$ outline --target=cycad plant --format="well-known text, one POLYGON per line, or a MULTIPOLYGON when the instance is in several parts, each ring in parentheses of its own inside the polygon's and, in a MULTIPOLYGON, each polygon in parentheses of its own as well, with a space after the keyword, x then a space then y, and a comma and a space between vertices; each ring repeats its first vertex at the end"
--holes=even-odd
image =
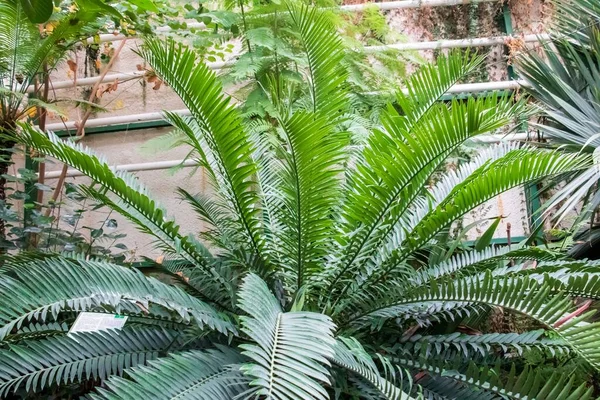
POLYGON ((456 253, 442 239, 451 224, 474 207, 508 189, 547 176, 587 167, 589 158, 502 143, 491 147, 429 187, 428 180, 460 143, 508 124, 521 107, 510 98, 493 96, 443 103, 438 101, 451 85, 478 66, 482 58, 451 55, 413 75, 366 142, 358 145, 339 127, 349 106, 341 60, 344 51, 334 29, 322 19, 305 20, 319 11, 290 5, 290 13, 307 24, 307 30, 299 33, 308 53, 309 105, 292 107, 274 92, 278 118, 245 126, 235 105, 222 92, 216 76, 188 49, 172 42, 147 41, 140 54, 189 107, 193 117, 165 113, 193 151, 189 154, 207 174, 215 190, 210 197, 180 188, 179 195, 193 207, 195 216, 212 227, 200 237, 185 236, 134 177, 111 169, 107 163, 86 149, 23 125, 23 143, 83 171, 95 184, 80 187, 81 193, 118 211, 151 237, 172 259, 145 271, 87 259, 23 255, 7 258, 0 272, 0 396, 62 398, 87 392, 92 399, 422 399, 590 399, 592 394, 585 381, 586 373, 600 368, 599 324, 591 321, 590 302, 599 296, 600 278, 597 264, 568 261, 539 249, 492 247, 485 241, 478 242, 478 249, 456 253), (123 329, 66 333, 76 316, 83 311, 129 316, 123 329), (522 316, 530 330, 522 333, 484 331, 475 316, 486 317, 496 307, 522 316), (534 354, 541 360, 535 365, 520 357, 534 354), (580 297, 592 299, 583 303, 571 299, 580 297), (548 360, 553 369, 537 365, 548 360))

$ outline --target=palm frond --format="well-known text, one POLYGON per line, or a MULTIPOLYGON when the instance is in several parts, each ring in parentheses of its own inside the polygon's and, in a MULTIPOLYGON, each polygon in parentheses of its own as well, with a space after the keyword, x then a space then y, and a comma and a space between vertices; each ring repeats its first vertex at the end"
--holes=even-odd
POLYGON ((407 227, 412 233, 404 242, 402 247, 393 252, 388 259, 383 262, 380 268, 369 276, 355 291, 364 291, 388 275, 398 267, 402 267, 404 261, 411 253, 427 243, 444 228, 470 210, 503 192, 512 188, 544 177, 585 168, 591 161, 589 157, 570 154, 562 154, 558 152, 546 152, 525 148, 510 152, 505 156, 480 168, 467 179, 455 187, 443 201, 433 209, 419 219, 415 219, 416 225, 407 227))
POLYGON ((147 278, 137 271, 109 263, 92 261, 76 261, 55 257, 29 262, 24 266, 14 268, 0 275, 1 298, 0 307, 0 339, 5 337, 16 329, 31 323, 57 320, 59 313, 67 311, 97 311, 113 313, 121 313, 150 319, 167 320, 185 324, 191 323, 227 334, 236 330, 226 315, 219 313, 210 306, 177 288, 160 282, 153 278, 147 278))
POLYGON ((224 347, 203 351, 189 351, 177 354, 173 354, 168 357, 149 362, 146 366, 131 368, 125 371, 124 377, 112 377, 105 382, 106 388, 97 388, 98 394, 91 394, 91 399, 122 400, 137 400, 144 397, 151 399, 169 399, 180 398, 226 400, 234 399, 248 388, 248 382, 239 371, 239 364, 245 360, 234 350, 224 347))
POLYGON ((560 254, 538 248, 527 248, 515 249, 509 246, 498 247, 492 246, 482 250, 474 250, 460 253, 446 260, 436 264, 417 270, 414 277, 409 278, 410 284, 416 286, 426 284, 433 279, 436 279, 451 275, 467 274, 475 272, 479 270, 491 269, 492 266, 497 266, 498 262, 511 260, 517 263, 528 260, 543 261, 550 261, 562 259, 564 256, 560 254))
POLYGON ((343 114, 349 103, 349 96, 345 86, 348 73, 343 66, 345 55, 343 43, 335 28, 329 19, 327 12, 307 5, 297 5, 289 1, 287 5, 290 15, 293 29, 297 30, 303 48, 308 58, 308 80, 310 91, 312 112, 316 114, 327 115, 332 121, 343 114))
POLYGON ((194 150, 204 153, 215 175, 219 178, 220 187, 232 211, 239 221, 248 241, 256 253, 261 254, 263 245, 261 238, 262 227, 259 215, 260 209, 259 198, 256 190, 250 190, 256 183, 256 164, 252 157, 254 150, 236 108, 222 92, 222 87, 214 73, 203 63, 197 61, 196 54, 191 50, 171 40, 165 43, 155 39, 147 39, 140 54, 154 69, 157 73, 180 97, 194 117, 196 130, 188 130, 182 131, 190 136, 191 142, 206 143, 208 148, 204 149, 196 145, 194 150))
POLYGON ((310 113, 296 112, 290 119, 281 121, 281 132, 287 142, 281 148, 283 163, 281 174, 281 185, 279 192, 283 194, 283 208, 280 212, 283 231, 279 238, 281 241, 282 263, 290 272, 295 280, 290 286, 300 289, 306 281, 323 270, 326 257, 333 250, 333 238, 331 234, 334 220, 330 216, 337 213, 341 202, 341 181, 339 177, 344 159, 348 136, 344 133, 337 132, 329 117, 317 117, 310 113))
POLYGON ((533 349, 546 350, 553 354, 565 354, 571 351, 567 345, 560 340, 544 338, 545 330, 537 330, 520 333, 493 333, 477 335, 466 335, 458 332, 446 335, 414 335, 401 347, 408 353, 418 354, 426 358, 440 354, 449 349, 455 349, 466 357, 471 357, 478 352, 483 356, 492 353, 497 349, 501 349, 505 353, 513 352, 520 356, 526 351, 533 349))
POLYGON ((396 368, 384 359, 380 359, 386 366, 386 375, 382 376, 376 364, 371 357, 357 340, 352 338, 337 337, 335 345, 335 356, 331 361, 359 376, 371 384, 385 399, 392 400, 415 400, 410 395, 413 385, 412 378, 409 373, 401 368, 396 368), (400 387, 396 386, 400 383, 400 387))
POLYGON ((124 369, 144 364, 149 360, 157 358, 160 353, 172 346, 177 339, 172 333, 157 328, 138 328, 134 329, 110 330, 72 333, 66 336, 59 336, 38 340, 28 340, 12 345, 6 349, 0 349, 0 397, 5 397, 9 392, 13 392, 22 387, 29 393, 40 391, 54 385, 65 385, 90 379, 105 379, 112 375, 121 375, 124 369))
MULTIPOLYGON (((438 376, 442 376, 478 389, 480 397, 473 397, 473 399, 506 399, 517 400, 521 399, 542 400, 593 400, 593 391, 584 384, 575 385, 576 376, 557 373, 546 375, 541 371, 526 367, 522 372, 518 373, 514 365, 506 378, 497 367, 480 366, 475 363, 470 363, 465 371, 458 371, 452 366, 429 364, 407 359, 395 359, 400 365, 423 370, 438 376)), ((442 392, 450 394, 453 392, 445 392, 442 387, 442 392)))
MULTIPOLYGON (((213 257, 205 247, 191 236, 182 236, 179 232, 179 226, 173 221, 165 218, 166 212, 153 200, 145 187, 132 175, 122 171, 113 171, 106 161, 93 154, 91 150, 78 144, 66 142, 51 133, 47 136, 29 125, 21 124, 22 132, 19 136, 19 140, 42 154, 46 154, 79 170, 93 180, 101 188, 80 186, 79 190, 85 195, 103 203, 112 208, 134 223, 139 230, 155 238, 162 249, 168 252, 181 255, 194 265, 198 266, 208 272, 207 276, 212 277, 214 288, 219 288, 230 294, 232 290, 224 280, 219 278, 211 264, 213 257), (107 191, 115 195, 116 199, 109 197, 107 191)), ((219 303, 218 290, 211 290, 202 292, 208 298, 213 298, 219 303)))
POLYGON ((257 275, 251 274, 245 278, 239 294, 239 307, 249 315, 240 317, 243 332, 257 344, 242 344, 243 354, 250 358, 253 362, 242 366, 243 373, 254 378, 250 386, 255 386, 254 395, 270 398, 307 399, 328 399, 329 397, 322 384, 329 384, 330 375, 325 366, 329 366, 328 359, 333 358, 335 341, 333 337, 334 324, 328 316, 321 314, 301 311, 283 312, 277 300, 269 290, 266 284, 257 275))
POLYGON ((373 255, 390 236, 413 202, 422 192, 423 187, 432 174, 449 154, 469 138, 499 128, 510 120, 521 106, 513 106, 511 99, 490 97, 486 98, 471 98, 465 102, 454 101, 450 106, 439 103, 428 109, 423 117, 413 125, 404 116, 396 115, 389 118, 385 125, 386 131, 375 130, 363 155, 364 161, 357 166, 356 174, 349 179, 348 200, 342 213, 344 238, 340 238, 342 253, 337 266, 331 270, 327 292, 331 291, 341 279, 345 280, 345 291, 360 267, 364 267, 373 255))
POLYGON ((354 314, 344 326, 353 325, 364 328, 370 325, 376 327, 382 325, 382 319, 397 318, 406 320, 422 313, 429 313, 428 309, 442 307, 447 309, 470 304, 481 304, 508 309, 525 315, 540 323, 557 334, 569 347, 596 369, 600 368, 600 351, 591 344, 590 340, 600 335, 600 323, 587 323, 591 313, 576 317, 572 314, 574 306, 562 292, 554 293, 552 286, 548 284, 540 284, 537 280, 522 276, 512 275, 501 277, 495 277, 488 271, 482 275, 455 280, 431 281, 429 286, 421 288, 407 295, 401 295, 402 301, 373 304, 369 310, 354 314))

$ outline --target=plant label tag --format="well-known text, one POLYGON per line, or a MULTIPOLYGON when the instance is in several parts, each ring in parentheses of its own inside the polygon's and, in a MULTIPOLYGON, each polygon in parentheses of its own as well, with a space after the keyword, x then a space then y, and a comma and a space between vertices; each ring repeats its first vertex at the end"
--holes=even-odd
POLYGON ((119 315, 104 313, 81 312, 78 316, 70 330, 69 333, 78 332, 87 332, 111 329, 121 329, 125 324, 128 317, 119 315))

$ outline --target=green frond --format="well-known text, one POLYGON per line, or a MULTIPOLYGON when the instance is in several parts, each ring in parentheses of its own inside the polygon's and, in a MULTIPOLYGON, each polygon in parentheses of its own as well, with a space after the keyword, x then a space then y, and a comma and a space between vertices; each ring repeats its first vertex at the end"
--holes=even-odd
POLYGON ((467 179, 453 189, 443 201, 421 218, 415 220, 416 225, 406 227, 412 233, 405 240, 402 246, 393 252, 388 259, 383 262, 380 268, 371 275, 357 290, 363 291, 387 276, 395 270, 414 251, 426 244, 443 229, 463 215, 477 206, 512 188, 544 177, 585 168, 591 161, 589 157, 557 152, 542 151, 526 148, 510 152, 505 156, 478 169, 467 179))
POLYGON ((408 78, 405 83, 406 93, 400 90, 396 93, 396 102, 401 109, 406 118, 401 121, 401 130, 410 131, 412 126, 416 125, 453 85, 477 69, 483 62, 485 57, 469 52, 465 53, 461 51, 453 50, 447 55, 437 57, 435 63, 422 65, 419 70, 408 78))
MULTIPOLYGON (((208 276, 212 277, 214 287, 219 287, 227 293, 231 293, 233 289, 221 278, 211 266, 212 256, 205 247, 191 236, 182 236, 179 232, 179 226, 173 221, 165 218, 166 212, 153 200, 145 187, 132 175, 122 171, 113 171, 106 161, 97 156, 89 149, 78 144, 63 141, 52 133, 47 135, 26 124, 21 124, 22 132, 19 136, 20 141, 41 153, 52 157, 79 170, 93 180, 97 185, 88 187, 82 186, 78 189, 86 196, 90 197, 112 208, 134 223, 139 230, 155 238, 164 251, 180 255, 190 262, 206 271, 208 276), (117 199, 109 197, 107 192, 112 193, 117 199)), ((208 298, 212 298, 219 293, 215 290, 202 292, 208 298)))
POLYGON ((470 99, 464 102, 453 101, 450 106, 439 102, 426 111, 426 115, 416 125, 410 125, 404 116, 397 115, 389 118, 385 126, 386 131, 375 130, 370 137, 369 144, 363 152, 363 161, 358 164, 355 174, 349 180, 348 199, 342 212, 344 237, 340 238, 343 254, 339 255, 340 262, 331 270, 327 292, 331 291, 341 280, 345 280, 344 290, 336 296, 342 296, 358 274, 357 269, 372 269, 368 263, 394 231, 396 224, 400 222, 413 202, 421 193, 426 182, 448 155, 469 138, 499 128, 511 120, 521 106, 514 106, 512 99, 492 97, 470 99), (411 129, 406 131, 407 123, 411 129))
POLYGON ((342 116, 349 104, 349 97, 346 85, 348 73, 343 66, 343 61, 345 57, 345 50, 341 38, 332 24, 326 11, 306 5, 297 5, 288 1, 287 6, 290 14, 291 28, 297 30, 300 41, 308 59, 308 74, 307 78, 310 90, 312 112, 327 116, 331 120, 335 120, 337 116, 342 116))
MULTIPOLYGON (((512 261, 516 263, 528 260, 543 261, 550 261, 562 259, 563 255, 539 248, 528 248, 514 249, 508 246, 492 246, 480 251, 474 250, 460 253, 442 262, 417 270, 414 277, 409 278, 411 285, 417 286, 427 284, 430 280, 458 274, 464 275, 487 269, 498 264, 501 261, 512 261)), ((518 267, 522 270, 522 264, 518 267)))
POLYGON ((470 357, 474 354, 479 353, 483 356, 492 353, 497 349, 501 349, 505 353, 513 352, 522 357, 524 351, 534 349, 546 350, 553 354, 562 354, 570 352, 570 348, 565 343, 560 340, 544 338, 545 330, 537 330, 523 333, 493 333, 477 335, 466 335, 458 332, 446 335, 413 335, 403 346, 404 350, 408 352, 412 352, 428 358, 449 349, 454 349, 461 353, 466 357, 470 357))
POLYGON ((143 276, 139 271, 103 262, 89 261, 73 261, 63 258, 54 257, 31 262, 0 275, 0 340, 15 330, 31 323, 50 321, 55 320, 60 313, 68 311, 96 311, 112 313, 119 313, 152 319, 161 319, 213 329, 226 334, 236 331, 229 318, 215 311, 212 307, 189 295, 180 289, 143 276))
POLYGON ((269 290, 266 284, 257 275, 251 274, 245 278, 239 293, 239 307, 250 316, 240 316, 243 332, 251 338, 255 344, 242 344, 243 354, 251 359, 253 363, 248 363, 242 366, 243 373, 254 378, 250 385, 255 386, 254 395, 268 398, 305 399, 328 399, 329 397, 322 384, 329 384, 330 375, 325 366, 329 366, 328 359, 333 358, 335 341, 333 337, 334 324, 328 316, 316 313, 299 311, 283 312, 277 300, 269 290))
POLYGON ((281 242, 281 262, 295 279, 289 286, 299 289, 311 278, 323 270, 326 257, 332 251, 334 242, 331 234, 334 222, 330 215, 336 214, 341 203, 342 184, 339 176, 342 171, 348 137, 345 133, 337 132, 329 117, 320 117, 306 112, 296 112, 290 119, 280 121, 282 135, 286 143, 280 148, 283 166, 281 173, 281 186, 278 191, 283 196, 283 208, 280 212, 279 220, 282 224, 283 231, 279 238, 281 242))
MULTIPOLYGON (((593 388, 587 388, 585 384, 575 385, 576 376, 557 373, 546 375, 541 371, 527 367, 519 373, 513 365, 507 377, 496 367, 480 366, 471 362, 465 371, 458 371, 451 365, 441 365, 423 363, 408 359, 394 359, 394 361, 405 367, 418 369, 459 382, 480 390, 479 397, 473 397, 473 399, 499 398, 504 399, 519 400, 523 399, 534 400, 592 400, 593 388)), ((441 388, 442 392, 452 395, 452 392, 446 392, 441 388)))
MULTIPOLYGON (((563 16, 575 17, 578 28, 565 37, 551 36, 551 42, 542 46, 543 54, 529 54, 519 57, 518 62, 523 77, 528 84, 528 90, 539 102, 541 113, 546 117, 543 123, 537 123, 532 125, 553 139, 553 143, 573 146, 576 151, 592 151, 600 146, 597 127, 600 122, 599 94, 597 89, 600 84, 600 26, 586 26, 585 22, 584 0, 569 2, 558 2, 558 9, 583 7, 576 14, 566 13, 560 18, 562 23, 563 16), (573 40, 579 35, 580 41, 573 40)), ((557 224, 589 194, 599 177, 597 167, 591 167, 569 179, 566 186, 544 204, 544 209, 549 210, 556 208, 554 218, 557 224)), ((599 201, 597 197, 585 202, 590 210, 597 208, 599 201)), ((586 212, 582 210, 581 219, 585 218, 586 212)))
POLYGON ((231 251, 236 247, 242 247, 244 242, 237 228, 237 224, 232 220, 232 216, 227 208, 223 206, 212 196, 201 193, 193 195, 184 189, 180 188, 176 191, 182 200, 188 203, 196 213, 200 221, 209 225, 208 230, 200 233, 201 237, 219 248, 231 251))
POLYGON ((91 399, 122 400, 137 400, 141 398, 156 399, 197 399, 230 400, 241 394, 248 389, 248 382, 239 371, 239 366, 244 360, 237 351, 225 347, 202 351, 188 351, 149 362, 147 366, 143 366, 126 370, 123 377, 112 377, 104 383, 107 388, 97 388, 98 394, 91 394, 91 399))
POLYGON ((112 375, 121 375, 124 369, 143 364, 156 357, 175 343, 177 337, 166 331, 154 328, 137 328, 135 329, 111 330, 72 333, 68 335, 52 337, 40 340, 27 340, 0 350, 0 397, 4 398, 10 393, 23 388, 29 393, 40 391, 55 385, 65 385, 90 379, 105 379, 112 375))
POLYGON ((198 62, 196 54, 191 50, 171 40, 164 43, 156 39, 147 39, 140 54, 153 68, 156 72, 179 96, 191 112, 197 129, 182 131, 189 136, 191 141, 203 142, 207 144, 206 148, 193 146, 198 153, 204 153, 220 185, 218 189, 222 192, 232 211, 239 221, 248 242, 256 253, 261 254, 263 245, 261 237, 262 231, 258 193, 251 189, 256 183, 257 166, 252 156, 254 151, 236 107, 231 103, 229 98, 223 95, 221 85, 215 74, 203 62, 198 62))
POLYGON ((430 281, 429 286, 401 295, 402 299, 394 302, 373 304, 369 310, 355 313, 343 327, 353 326, 364 329, 369 326, 376 327, 381 326, 386 319, 395 318, 402 320, 409 320, 417 315, 430 313, 430 309, 451 309, 458 306, 473 304, 480 304, 495 307, 500 307, 523 314, 542 324, 548 329, 556 333, 564 343, 596 369, 600 368, 600 351, 593 344, 600 334, 600 323, 588 323, 584 321, 590 317, 589 313, 579 317, 573 316, 574 306, 562 292, 554 293, 552 286, 548 284, 540 284, 537 280, 527 277, 511 275, 496 278, 489 271, 481 275, 455 280, 430 281))
POLYGON ((373 359, 356 339, 350 338, 338 337, 334 346, 335 356, 331 361, 336 364, 357 375, 371 384, 385 399, 392 400, 415 400, 409 395, 412 390, 412 378, 409 373, 401 368, 396 368, 384 359, 380 359, 386 366, 386 375, 382 376, 378 368, 373 359))

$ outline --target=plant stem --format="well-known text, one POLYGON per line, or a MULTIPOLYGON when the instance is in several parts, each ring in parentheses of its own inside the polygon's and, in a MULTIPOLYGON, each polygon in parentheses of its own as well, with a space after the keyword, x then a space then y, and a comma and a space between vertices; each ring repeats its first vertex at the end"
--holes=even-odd
MULTIPOLYGON (((93 87, 88 102, 93 103, 96 98, 96 94, 101 83, 108 72, 112 67, 119 54, 126 44, 127 40, 123 40, 115 52, 104 70, 100 75, 99 79, 93 87)), ((68 164, 63 164, 60 176, 55 189, 52 195, 51 201, 55 203, 64 185, 68 168, 68 164)), ((85 125, 93 111, 93 107, 89 107, 77 125, 76 137, 83 137, 85 125)), ((53 209, 50 207, 45 211, 45 216, 49 216, 53 209)))

